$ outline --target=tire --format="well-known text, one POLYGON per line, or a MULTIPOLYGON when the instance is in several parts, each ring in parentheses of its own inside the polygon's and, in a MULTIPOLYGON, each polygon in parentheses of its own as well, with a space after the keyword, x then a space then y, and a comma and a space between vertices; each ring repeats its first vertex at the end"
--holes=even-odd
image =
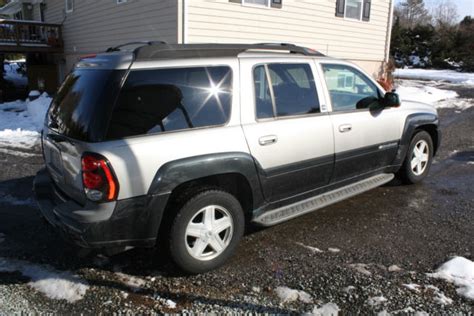
POLYGON ((403 164, 398 173, 399 178, 406 184, 413 184, 421 182, 428 174, 432 163, 434 148, 431 136, 425 131, 420 131, 415 134, 411 141, 403 164))
POLYGON ((169 239, 169 248, 172 259, 183 271, 193 274, 202 273, 212 270, 224 264, 233 254, 244 232, 245 221, 243 211, 239 202, 232 194, 216 189, 202 191, 188 199, 178 211, 171 225, 169 239))

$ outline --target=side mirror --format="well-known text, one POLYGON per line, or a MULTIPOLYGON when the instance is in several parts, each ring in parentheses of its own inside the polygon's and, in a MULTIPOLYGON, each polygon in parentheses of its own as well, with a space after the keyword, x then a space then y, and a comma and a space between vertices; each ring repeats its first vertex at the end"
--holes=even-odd
POLYGON ((391 92, 386 92, 382 100, 383 106, 386 107, 397 107, 401 105, 400 99, 398 94, 394 92, 394 90, 391 92))

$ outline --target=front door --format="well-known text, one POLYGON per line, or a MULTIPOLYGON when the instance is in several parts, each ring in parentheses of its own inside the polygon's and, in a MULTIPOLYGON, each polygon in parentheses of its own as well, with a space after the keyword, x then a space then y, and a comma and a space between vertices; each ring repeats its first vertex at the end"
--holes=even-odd
POLYGON ((332 173, 334 161, 334 146, 331 122, 325 108, 320 105, 320 97, 317 92, 323 90, 319 82, 315 81, 314 75, 315 65, 306 59, 300 60, 265 63, 259 63, 250 59, 242 59, 241 64, 242 118, 243 128, 250 151, 255 160, 266 199, 271 202, 285 199, 307 192, 328 184, 332 173))
POLYGON ((332 181, 334 182, 378 171, 391 164, 396 155, 400 138, 400 126, 396 108, 386 108, 382 110, 369 110, 368 105, 381 97, 382 93, 372 80, 368 78, 365 74, 354 67, 344 64, 328 64, 322 63, 321 68, 324 74, 325 81, 331 102, 331 110, 330 115, 333 126, 335 142, 335 170, 332 181))

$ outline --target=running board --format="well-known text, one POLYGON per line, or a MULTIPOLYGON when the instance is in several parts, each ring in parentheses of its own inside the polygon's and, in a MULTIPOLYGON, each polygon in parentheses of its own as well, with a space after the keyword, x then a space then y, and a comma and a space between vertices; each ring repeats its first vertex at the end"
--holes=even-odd
POLYGON ((363 180, 307 199, 293 204, 268 211, 254 218, 251 222, 264 226, 271 226, 291 219, 316 210, 351 197, 380 186, 390 181, 394 178, 394 174, 387 174, 383 173, 363 180))

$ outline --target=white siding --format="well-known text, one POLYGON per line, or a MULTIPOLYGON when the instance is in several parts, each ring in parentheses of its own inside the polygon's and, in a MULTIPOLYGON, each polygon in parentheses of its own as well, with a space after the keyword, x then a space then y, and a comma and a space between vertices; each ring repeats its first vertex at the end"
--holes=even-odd
POLYGON ((71 64, 77 60, 77 56, 105 51, 109 47, 133 41, 163 40, 172 43, 177 43, 177 0, 129 0, 118 5, 116 0, 102 0, 98 1, 84 0, 74 0, 74 12, 65 14, 65 0, 46 0, 45 21, 51 23, 60 23, 64 21, 62 32, 65 46, 65 52, 67 64, 66 68, 70 70, 71 64))
POLYGON ((336 0, 284 0, 282 9, 272 8, 262 8, 247 6, 225 0, 188 0, 188 42, 243 42, 247 43, 264 42, 287 42, 299 44, 313 48, 331 56, 345 59, 365 61, 365 66, 371 61, 379 65, 384 61, 390 0, 372 0, 371 16, 369 22, 346 19, 335 16, 336 0))

